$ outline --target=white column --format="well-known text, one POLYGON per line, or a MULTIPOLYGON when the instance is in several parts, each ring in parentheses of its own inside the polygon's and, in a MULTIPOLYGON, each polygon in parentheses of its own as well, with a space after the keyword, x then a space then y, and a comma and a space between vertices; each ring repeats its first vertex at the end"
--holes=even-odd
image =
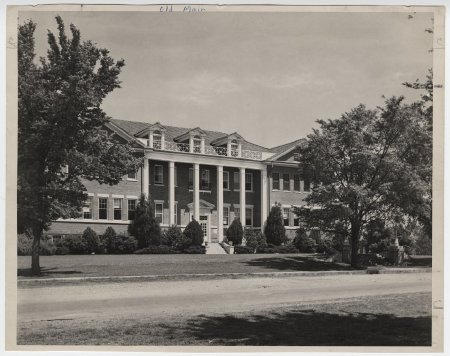
POLYGON ((199 164, 195 162, 193 171, 194 175, 194 202, 194 219, 198 221, 199 221, 199 211, 200 207, 199 200, 199 179, 200 171, 199 164))
POLYGON ((161 131, 161 147, 160 149, 164 150, 165 148, 165 132, 163 131, 161 131))
POLYGON ((175 162, 171 161, 169 163, 169 226, 171 226, 176 223, 174 218, 175 216, 175 210, 174 212, 175 204, 175 162))
POLYGON ((245 216, 246 208, 245 189, 245 168, 241 167, 240 170, 240 217, 241 223, 244 228, 245 225, 245 216))
POLYGON ((194 143, 193 136, 190 136, 189 139, 189 152, 192 153, 194 152, 194 143))
POLYGON ((217 201, 218 231, 218 238, 219 242, 223 241, 223 166, 217 166, 217 201))
POLYGON ((238 157, 242 157, 242 144, 239 140, 238 147, 238 157))
POLYGON ((227 156, 231 156, 231 141, 228 141, 227 144, 227 156))
POLYGON ((268 205, 267 196, 268 189, 267 182, 267 170, 266 168, 261 170, 261 229, 263 232, 264 228, 264 224, 267 218, 267 209, 268 205))
POLYGON ((149 147, 153 148, 153 131, 150 131, 149 134, 149 147))
POLYGON ((149 162, 147 158, 144 158, 144 162, 142 172, 142 192, 147 198, 149 195, 149 162))
POLYGON ((202 135, 201 140, 201 147, 200 151, 203 155, 205 152, 205 139, 202 135))

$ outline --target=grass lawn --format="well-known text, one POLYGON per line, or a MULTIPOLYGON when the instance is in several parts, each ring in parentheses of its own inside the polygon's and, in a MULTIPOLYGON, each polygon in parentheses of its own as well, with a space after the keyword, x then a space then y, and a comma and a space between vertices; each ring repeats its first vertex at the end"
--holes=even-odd
POLYGON ((65 320, 24 323, 18 325, 18 344, 27 345, 189 345, 229 346, 236 345, 321 346, 431 346, 431 293, 407 294, 337 300, 330 303, 306 305, 240 313, 168 317, 161 319, 150 318, 140 319, 112 319, 105 320, 87 319, 76 322, 65 320))
MULTIPOLYGON (((43 277, 82 277, 93 276, 162 275, 220 273, 244 273, 286 271, 313 271, 346 270, 352 269, 347 265, 336 263, 325 262, 323 256, 319 254, 270 254, 226 255, 180 255, 76 255, 54 256, 41 256, 40 261, 43 277)), ((29 278, 31 257, 27 256, 18 256, 18 278, 29 278)))

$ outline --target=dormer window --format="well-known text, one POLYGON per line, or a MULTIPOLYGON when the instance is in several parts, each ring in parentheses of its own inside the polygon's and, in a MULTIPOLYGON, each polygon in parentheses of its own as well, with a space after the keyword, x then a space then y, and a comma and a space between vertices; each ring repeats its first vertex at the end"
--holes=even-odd
POLYGON ((238 140, 232 140, 231 143, 230 148, 231 148, 230 152, 232 157, 238 157, 239 155, 239 145, 237 141, 238 140))
POLYGON ((160 131, 154 131, 153 134, 153 148, 157 149, 161 149, 162 147, 162 135, 160 131))
POLYGON ((200 136, 197 135, 193 137, 193 152, 196 153, 201 153, 201 141, 202 141, 200 136))

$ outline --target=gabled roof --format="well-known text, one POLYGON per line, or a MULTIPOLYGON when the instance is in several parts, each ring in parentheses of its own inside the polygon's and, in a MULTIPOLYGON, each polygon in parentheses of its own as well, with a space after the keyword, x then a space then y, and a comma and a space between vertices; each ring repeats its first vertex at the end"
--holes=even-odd
MULTIPOLYGON (((148 123, 131 121, 124 120, 112 119, 110 121, 120 128, 128 133, 129 135, 134 136, 144 130, 152 126, 148 123)), ((166 130, 165 135, 165 140, 170 141, 174 141, 175 138, 186 133, 192 129, 187 128, 170 126, 164 125, 166 130)), ((218 139, 229 135, 226 133, 215 131, 203 130, 205 134, 205 146, 211 145, 211 142, 218 139)), ((242 143, 242 149, 257 151, 270 152, 268 148, 243 140, 242 143)))
POLYGON ((215 146, 216 145, 220 145, 224 144, 228 142, 228 140, 232 140, 245 141, 241 135, 240 135, 236 132, 233 133, 228 135, 226 135, 215 140, 211 141, 211 145, 215 146))
POLYGON ((166 130, 165 126, 162 125, 158 122, 157 122, 153 124, 136 133, 134 136, 139 137, 143 137, 148 135, 150 131, 156 131, 156 130, 160 131, 165 132, 166 130))
POLYGON ((276 153, 267 160, 272 161, 273 161, 278 159, 283 156, 293 151, 301 145, 306 143, 306 139, 302 138, 283 145, 277 146, 269 150, 273 152, 276 153))
POLYGON ((198 135, 204 137, 206 136, 206 132, 200 128, 199 127, 195 127, 197 128, 190 129, 186 132, 174 138, 173 140, 178 142, 186 140, 192 135, 198 135))

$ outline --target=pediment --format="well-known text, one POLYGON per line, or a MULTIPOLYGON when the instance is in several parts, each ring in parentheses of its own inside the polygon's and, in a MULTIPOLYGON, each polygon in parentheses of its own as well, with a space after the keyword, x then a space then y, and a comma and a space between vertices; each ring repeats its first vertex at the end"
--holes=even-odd
POLYGON ((199 136, 204 137, 206 136, 206 132, 200 128, 198 127, 191 129, 180 135, 174 138, 174 141, 179 142, 187 141, 192 136, 199 136))
MULTIPOLYGON (((200 209, 206 209, 210 210, 215 208, 215 205, 211 203, 204 200, 200 199, 199 204, 200 209)), ((190 211, 194 209, 194 203, 192 202, 188 204, 187 205, 190 211)))
POLYGON ((150 132, 157 131, 165 132, 166 131, 166 127, 158 122, 152 124, 135 134, 136 137, 146 137, 148 136, 150 132))
POLYGON ((230 141, 235 140, 239 142, 244 141, 243 137, 239 134, 236 132, 233 133, 228 135, 226 135, 212 141, 211 144, 211 145, 215 146, 219 146, 227 144, 229 140, 230 141))

